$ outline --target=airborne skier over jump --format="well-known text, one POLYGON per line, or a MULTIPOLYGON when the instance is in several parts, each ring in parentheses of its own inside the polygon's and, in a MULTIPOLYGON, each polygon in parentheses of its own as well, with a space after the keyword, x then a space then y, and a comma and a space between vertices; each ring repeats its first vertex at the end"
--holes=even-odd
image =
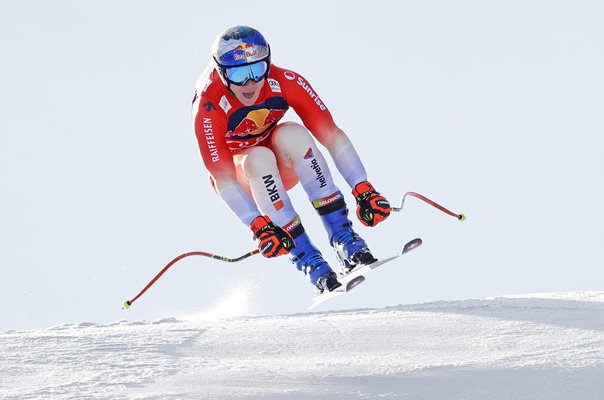
POLYGON ((307 275, 320 292, 330 291, 340 286, 336 275, 309 238, 286 192, 300 182, 325 226, 329 240, 346 272, 359 265, 365 265, 376 261, 364 240, 353 230, 344 197, 333 181, 331 173, 314 139, 318 140, 329 152, 337 168, 351 188, 357 203, 357 216, 365 226, 375 226, 387 218, 392 210, 388 201, 376 191, 368 181, 364 166, 346 134, 336 126, 328 109, 307 80, 296 72, 271 64, 270 46, 256 29, 244 26, 235 26, 224 31, 216 39, 212 47, 213 59, 197 82, 192 111, 196 136, 204 163, 216 192, 241 221, 251 229, 261 252, 265 257, 274 257, 290 253, 292 263, 307 275), (305 126, 291 122, 278 123, 291 106, 300 117, 305 126))

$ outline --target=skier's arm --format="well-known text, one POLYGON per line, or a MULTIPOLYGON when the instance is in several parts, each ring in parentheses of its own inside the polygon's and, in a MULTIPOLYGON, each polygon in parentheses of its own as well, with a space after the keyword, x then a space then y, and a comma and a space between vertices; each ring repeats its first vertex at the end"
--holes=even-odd
POLYGON ((338 170, 353 190, 357 205, 357 216, 362 223, 367 226, 374 226, 386 219, 392 210, 389 203, 367 180, 367 175, 364 167, 356 150, 347 136, 335 123, 329 111, 315 91, 305 79, 298 75, 296 79, 296 85, 289 83, 288 88, 292 91, 288 100, 300 117, 305 125, 321 144, 327 148, 338 170))
POLYGON ((249 226, 253 233, 259 249, 262 255, 268 258, 287 254, 296 246, 290 234, 272 222, 268 216, 261 216, 255 204, 238 182, 232 154, 224 139, 224 134, 216 135, 215 132, 221 132, 219 123, 217 128, 213 119, 199 112, 195 119, 195 130, 204 163, 211 175, 216 189, 221 198, 245 225, 249 226))
POLYGON ((205 166, 213 178, 216 190, 221 198, 239 219, 248 226, 260 213, 253 201, 237 181, 235 168, 232 154, 224 138, 226 122, 224 116, 218 113, 222 112, 210 106, 205 107, 193 104, 198 107, 194 119, 194 128, 202 158, 205 166))
POLYGON ((305 125, 313 135, 329 152, 338 170, 352 189, 359 183, 367 180, 367 175, 361 159, 349 138, 335 123, 330 112, 311 86, 302 76, 296 75, 296 79, 287 83, 287 100, 292 106, 305 125))
POLYGON ((362 162, 356 150, 347 135, 338 127, 334 123, 333 126, 328 126, 320 128, 315 135, 317 139, 329 152, 339 172, 350 186, 352 189, 359 183, 367 180, 367 174, 362 162))

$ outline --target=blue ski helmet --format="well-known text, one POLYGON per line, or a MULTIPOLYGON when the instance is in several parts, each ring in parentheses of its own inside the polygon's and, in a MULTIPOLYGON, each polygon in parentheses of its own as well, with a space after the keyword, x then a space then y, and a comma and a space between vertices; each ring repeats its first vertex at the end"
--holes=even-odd
POLYGON ((224 83, 229 86, 226 70, 230 67, 242 66, 256 63, 262 61, 266 61, 267 65, 266 76, 270 67, 270 46, 260 32, 248 26, 235 26, 225 30, 217 36, 212 47, 213 58, 216 63, 224 83))

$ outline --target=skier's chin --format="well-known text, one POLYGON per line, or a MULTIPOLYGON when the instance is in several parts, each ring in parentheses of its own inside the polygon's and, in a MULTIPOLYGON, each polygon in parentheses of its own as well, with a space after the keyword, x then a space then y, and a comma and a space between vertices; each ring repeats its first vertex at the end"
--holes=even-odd
POLYGON ((258 89, 249 91, 247 90, 237 94, 237 98, 242 104, 246 106, 250 106, 254 104, 257 99, 259 94, 259 90, 258 89))
POLYGON ((233 91, 238 100, 245 106, 251 106, 256 102, 258 98, 264 83, 264 79, 259 82, 252 81, 245 86, 233 87, 232 88, 233 91))

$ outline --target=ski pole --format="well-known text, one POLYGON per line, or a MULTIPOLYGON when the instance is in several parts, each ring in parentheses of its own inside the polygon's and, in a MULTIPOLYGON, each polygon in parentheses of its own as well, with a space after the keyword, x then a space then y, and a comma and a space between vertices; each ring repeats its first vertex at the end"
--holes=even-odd
POLYGON ((236 258, 229 258, 222 256, 217 255, 210 253, 199 251, 195 251, 184 253, 176 257, 172 260, 149 282, 135 297, 130 300, 127 300, 122 303, 122 309, 129 309, 134 301, 135 301, 143 295, 165 272, 177 262, 187 257, 192 256, 202 256, 226 262, 238 262, 250 257, 259 253, 259 249, 256 249, 236 258))
POLYGON ((436 208, 445 213, 456 218, 460 221, 465 221, 466 217, 464 213, 458 214, 453 212, 447 209, 439 204, 428 198, 418 193, 414 192, 407 192, 402 196, 399 207, 392 207, 392 211, 400 212, 403 208, 404 202, 406 197, 409 196, 415 197, 436 208))

